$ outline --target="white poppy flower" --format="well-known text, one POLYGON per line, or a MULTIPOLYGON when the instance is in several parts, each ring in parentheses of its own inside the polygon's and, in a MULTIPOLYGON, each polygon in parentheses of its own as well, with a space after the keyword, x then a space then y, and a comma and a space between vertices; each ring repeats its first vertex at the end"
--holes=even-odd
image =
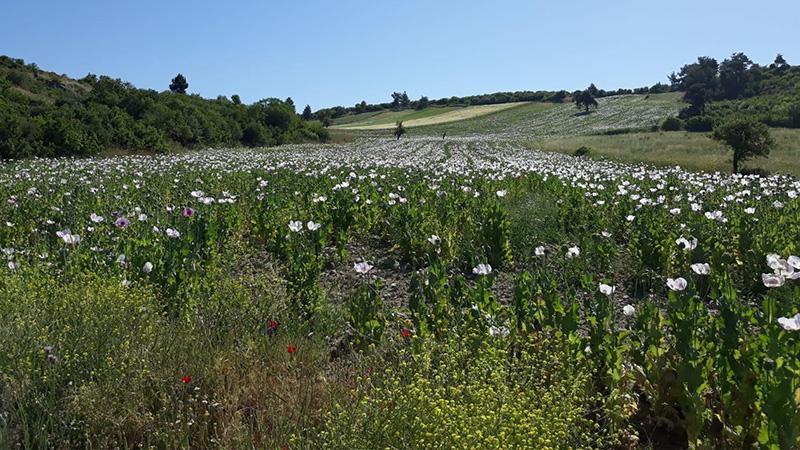
POLYGON ((781 317, 777 319, 778 322, 784 330, 789 331, 800 331, 800 312, 794 316, 789 318, 785 317, 781 317))
POLYGON ((147 273, 151 273, 153 269, 153 264, 149 261, 145 263, 142 268, 142 272, 147 273))
POLYGON ((167 228, 165 231, 168 237, 173 238, 179 238, 180 236, 180 232, 176 230, 171 228, 167 228))
POLYGON ((473 274, 480 275, 487 275, 491 273, 492 272, 492 268, 490 264, 477 264, 479 265, 474 268, 473 269, 473 274))
POLYGON ((634 315, 636 311, 635 309, 636 308, 631 305, 627 305, 623 307, 623 313, 625 316, 629 316, 629 317, 634 315))
POLYGON ((667 285, 671 290, 676 291, 682 291, 686 289, 688 283, 684 278, 680 277, 676 279, 668 278, 667 281, 667 285))
POLYGON ((599 289, 602 294, 609 296, 613 294, 615 292, 616 288, 613 286, 601 283, 600 285, 599 283, 599 289))
POLYGON ((545 255, 545 247, 543 246, 539 246, 535 248, 534 252, 536 256, 541 256, 545 255))
POLYGON ((290 230, 293 232, 299 232, 303 229, 303 225, 301 221, 290 221, 288 225, 290 230))
POLYGON ((775 288, 783 286, 785 282, 785 278, 781 275, 769 274, 762 274, 762 281, 765 287, 771 288, 775 288))
POLYGON ((498 327, 493 325, 489 327, 489 331, 490 335, 496 337, 506 337, 509 335, 510 331, 506 326, 498 327))
POLYGON ((438 245, 441 241, 440 237, 437 235, 433 234, 427 239, 429 243, 430 243, 435 246, 436 245, 438 245))
POLYGON ((94 213, 93 212, 90 216, 90 220, 95 223, 100 223, 104 221, 104 217, 102 216, 100 216, 94 213))
POLYGON ((373 267, 373 266, 366 262, 358 262, 360 263, 355 263, 353 267, 356 272, 361 274, 365 274, 370 271, 373 267))
POLYGON ((705 263, 696 263, 691 265, 691 268, 696 274, 701 275, 709 275, 711 270, 709 264, 705 263))
POLYGON ((307 229, 311 231, 315 231, 319 229, 321 226, 321 224, 320 223, 316 223, 312 221, 308 221, 306 225, 307 229))
POLYGON ((568 248, 566 256, 568 257, 566 258, 572 258, 576 257, 580 255, 580 251, 579 247, 575 246, 571 246, 573 247, 568 248))

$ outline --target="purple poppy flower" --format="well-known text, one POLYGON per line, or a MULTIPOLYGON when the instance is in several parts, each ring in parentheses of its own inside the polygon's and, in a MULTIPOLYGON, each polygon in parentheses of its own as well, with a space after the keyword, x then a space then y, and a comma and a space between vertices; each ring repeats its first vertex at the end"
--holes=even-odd
POLYGON ((184 207, 182 211, 182 215, 185 217, 191 217, 195 214, 195 210, 193 208, 189 207, 184 207))
POLYGON ((123 229, 127 228, 130 224, 130 222, 127 218, 123 216, 124 217, 119 217, 115 222, 115 226, 118 228, 123 229))

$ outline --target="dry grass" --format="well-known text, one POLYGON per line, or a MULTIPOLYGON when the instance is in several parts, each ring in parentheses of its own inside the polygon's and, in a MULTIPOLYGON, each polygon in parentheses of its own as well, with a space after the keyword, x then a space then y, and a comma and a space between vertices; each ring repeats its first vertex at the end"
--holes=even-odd
MULTIPOLYGON (((529 102, 517 102, 489 105, 482 105, 472 106, 451 110, 431 116, 403 121, 405 127, 413 127, 446 123, 464 120, 482 116, 524 105, 529 102)), ((390 122, 367 125, 355 123, 332 127, 341 130, 381 130, 395 128, 395 122, 390 122)))

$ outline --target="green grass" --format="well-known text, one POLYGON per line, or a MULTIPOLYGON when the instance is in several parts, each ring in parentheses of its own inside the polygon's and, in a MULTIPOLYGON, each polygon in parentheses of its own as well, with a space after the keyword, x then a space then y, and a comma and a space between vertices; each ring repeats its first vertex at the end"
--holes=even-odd
MULTIPOLYGON (((526 140, 580 135, 597 134, 622 130, 647 130, 662 123, 665 118, 676 114, 681 106, 680 97, 678 93, 648 95, 630 95, 607 97, 599 99, 600 106, 586 115, 571 103, 556 104, 550 103, 522 103, 518 106, 475 117, 444 123, 409 127, 408 136, 440 136, 445 133, 449 136, 471 136, 488 135, 503 139, 526 140)), ((390 130, 347 130, 355 132, 355 136, 390 136, 390 130)))
MULTIPOLYGON (((592 155, 605 157, 624 162, 641 162, 663 166, 678 165, 691 170, 731 171, 731 152, 704 133, 680 132, 646 132, 607 136, 603 135, 589 135, 530 140, 527 145, 532 148, 556 152, 572 154, 577 148, 585 146, 590 148, 592 155)), ((745 168, 760 168, 773 172, 800 176, 800 129, 772 129, 771 132, 776 142, 776 147, 767 158, 757 158, 745 163, 745 168)))

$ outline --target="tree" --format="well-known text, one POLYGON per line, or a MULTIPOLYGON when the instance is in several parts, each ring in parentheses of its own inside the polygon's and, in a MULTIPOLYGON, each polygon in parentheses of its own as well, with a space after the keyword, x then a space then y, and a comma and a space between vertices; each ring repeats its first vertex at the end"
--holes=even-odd
POLYGON ((313 114, 310 105, 306 105, 302 113, 302 119, 306 121, 312 120, 313 116, 313 114))
POLYGON ((410 104, 410 100, 408 95, 407 94, 405 90, 402 94, 400 101, 400 104, 402 108, 408 108, 410 104))
POLYGON ((579 92, 574 95, 574 102, 578 108, 585 108, 585 111, 588 115, 589 111, 589 107, 592 106, 596 108, 598 107, 598 103, 589 91, 588 88, 587 90, 579 92))
POLYGON ((430 102, 427 96, 422 96, 418 101, 416 105, 416 110, 420 110, 424 109, 428 107, 430 102))
POLYGON ((733 54, 730 58, 725 60, 720 64, 719 71, 719 80, 723 98, 728 99, 735 99, 750 95, 757 89, 754 85, 757 81, 756 74, 752 69, 754 63, 742 52, 733 54))
POLYGON ((769 132, 768 127, 762 123, 758 122, 751 118, 743 116, 735 116, 714 128, 712 135, 714 139, 730 147, 733 151, 733 173, 739 173, 739 163, 756 156, 767 157, 771 149, 774 147, 775 143, 769 132))
POLYGON ((701 115, 705 113, 705 104, 714 98, 718 90, 718 75, 719 65, 715 59, 707 57, 699 57, 696 63, 686 65, 682 67, 678 75, 679 86, 685 91, 684 99, 690 103, 690 107, 685 112, 685 116, 701 115))
POLYGON ((404 126, 402 121, 396 123, 396 127, 394 131, 394 135, 395 135, 397 140, 399 140, 402 135, 406 133, 406 130, 404 126))
POLYGON ((235 94, 231 96, 231 100, 234 104, 239 105, 241 104, 241 99, 239 95, 237 94, 235 94))
POLYGON ((183 75, 179 73, 171 81, 169 88, 172 92, 180 94, 186 94, 187 88, 188 90, 189 85, 186 79, 183 75))
POLYGON ((593 97, 597 97, 599 93, 599 92, 598 88, 593 84, 595 83, 591 83, 587 90, 593 97))
POLYGON ((775 59, 773 65, 772 63, 769 67, 779 74, 785 73, 784 72, 791 67, 790 66, 785 59, 782 54, 778 54, 775 59))
POLYGON ((391 94, 392 100, 391 105, 393 109, 399 109, 401 104, 403 94, 399 92, 394 92, 391 94))

